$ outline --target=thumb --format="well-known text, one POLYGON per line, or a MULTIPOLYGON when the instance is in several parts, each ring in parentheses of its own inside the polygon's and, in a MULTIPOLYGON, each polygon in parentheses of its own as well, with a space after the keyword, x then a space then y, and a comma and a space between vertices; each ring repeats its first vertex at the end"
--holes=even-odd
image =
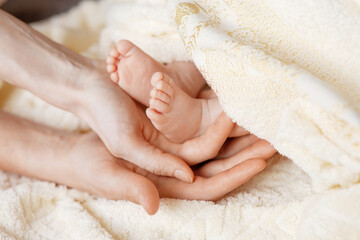
POLYGON ((184 182, 191 183, 193 182, 194 176, 193 172, 186 162, 180 158, 169 153, 166 153, 161 150, 148 142, 140 138, 132 139, 132 144, 129 145, 133 147, 128 153, 128 160, 135 164, 139 167, 148 171, 151 173, 162 176, 174 177, 184 182))
POLYGON ((125 168, 119 166, 114 169, 112 176, 115 178, 107 184, 108 190, 111 194, 110 198, 117 200, 121 199, 130 201, 143 207, 149 215, 154 215, 158 211, 160 202, 159 194, 157 189, 153 183, 148 179, 129 170, 125 168))

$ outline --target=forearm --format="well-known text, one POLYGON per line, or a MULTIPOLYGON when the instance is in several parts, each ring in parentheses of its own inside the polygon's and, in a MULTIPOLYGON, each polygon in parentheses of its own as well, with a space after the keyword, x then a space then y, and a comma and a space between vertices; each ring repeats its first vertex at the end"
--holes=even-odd
POLYGON ((52 129, 47 127, 0 111, 0 169, 22 175, 50 181, 56 181, 62 177, 59 175, 66 166, 65 162, 59 160, 59 155, 66 159, 65 153, 67 148, 72 144, 68 142, 73 139, 72 134, 52 129))
POLYGON ((16 86, 27 89, 46 101, 61 108, 69 110, 68 107, 73 107, 76 102, 79 102, 79 93, 83 84, 81 82, 86 74, 88 76, 97 71, 93 61, 74 52, 54 42, 24 23, 1 10, 0 11, 0 78, 16 86))

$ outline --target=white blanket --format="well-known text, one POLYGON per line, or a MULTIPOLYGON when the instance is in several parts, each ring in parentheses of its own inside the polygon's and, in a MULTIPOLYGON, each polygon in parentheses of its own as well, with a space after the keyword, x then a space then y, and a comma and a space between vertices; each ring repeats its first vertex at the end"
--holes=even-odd
POLYGON ((271 142, 279 152, 289 157, 311 176, 315 188, 320 191, 325 189, 351 186, 360 180, 360 59, 360 19, 359 6, 352 0, 347 1, 337 0, 294 0, 290 2, 279 0, 170 0, 169 5, 186 46, 187 52, 191 54, 194 61, 218 96, 226 112, 238 123, 258 136, 271 142))
MULTIPOLYGON (((360 239, 360 207, 359 203, 360 187, 355 185, 345 189, 334 189, 319 193, 313 193, 310 177, 289 159, 278 155, 269 161, 267 169, 245 185, 237 189, 218 202, 191 201, 162 199, 159 212, 154 216, 148 216, 140 206, 124 201, 110 201, 50 183, 35 180, 0 171, 0 239, 194 239, 360 239)), ((77 51, 89 56, 104 58, 112 42, 125 38, 134 42, 159 61, 189 60, 181 39, 163 0, 114 1, 106 0, 99 2, 85 2, 72 11, 34 26, 51 38, 77 51)), ((76 130, 89 128, 72 114, 66 113, 47 104, 25 91, 3 84, 0 88, 0 104, 4 110, 62 129, 76 130)))

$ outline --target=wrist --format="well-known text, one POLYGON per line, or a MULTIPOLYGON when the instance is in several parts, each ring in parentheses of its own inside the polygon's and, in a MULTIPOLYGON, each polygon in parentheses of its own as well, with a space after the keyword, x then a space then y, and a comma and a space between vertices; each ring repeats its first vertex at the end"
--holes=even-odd
POLYGON ((2 137, 0 140, 0 169, 26 176, 55 182, 59 179, 59 175, 63 173, 66 166, 64 159, 66 159, 66 155, 76 139, 77 134, 65 132, 50 128, 6 113, 0 112, 0 129, 2 133, 2 137), (10 151, 14 149, 17 151, 10 151))
POLYGON ((57 66, 59 66, 58 72, 52 75, 57 76, 42 87, 43 91, 47 91, 42 95, 48 95, 46 101, 58 107, 73 113, 78 116, 83 116, 83 112, 88 108, 88 101, 90 96, 89 92, 100 78, 106 77, 105 63, 82 56, 79 55, 72 58, 61 59, 57 66))
POLYGON ((73 113, 89 124, 90 124, 91 113, 93 112, 94 102, 98 93, 98 88, 101 88, 104 81, 108 79, 109 77, 106 71, 106 66, 104 61, 97 60, 87 59, 87 63, 80 66, 73 67, 71 78, 68 80, 65 87, 67 92, 69 93, 67 102, 62 103, 64 109, 69 111, 73 113))
POLYGON ((73 172, 72 165, 73 163, 69 157, 73 148, 80 138, 81 134, 62 131, 57 130, 43 126, 39 126, 40 130, 36 129, 27 137, 32 137, 33 141, 33 144, 25 146, 24 147, 28 153, 28 158, 23 163, 21 167, 22 171, 19 174, 42 180, 53 182, 70 186, 73 181, 73 172))
POLYGON ((66 110, 75 111, 81 101, 81 92, 86 83, 88 78, 105 68, 99 61, 92 60, 56 43, 19 20, 1 10, 0 11, 0 20, 1 24, 0 31, 0 36, 7 36, 0 38, 0 78, 11 84, 28 90, 49 103, 66 110))

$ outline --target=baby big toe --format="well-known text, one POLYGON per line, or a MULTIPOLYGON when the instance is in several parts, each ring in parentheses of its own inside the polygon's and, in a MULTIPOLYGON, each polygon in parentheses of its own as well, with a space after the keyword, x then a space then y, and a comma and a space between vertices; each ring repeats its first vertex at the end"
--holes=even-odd
POLYGON ((127 40, 121 40, 117 43, 116 47, 118 52, 122 55, 127 56, 131 49, 134 49, 132 48, 136 47, 133 43, 127 40))
POLYGON ((151 84, 154 88, 156 86, 157 82, 158 82, 164 79, 164 77, 163 73, 159 72, 157 72, 153 74, 151 78, 151 84))

